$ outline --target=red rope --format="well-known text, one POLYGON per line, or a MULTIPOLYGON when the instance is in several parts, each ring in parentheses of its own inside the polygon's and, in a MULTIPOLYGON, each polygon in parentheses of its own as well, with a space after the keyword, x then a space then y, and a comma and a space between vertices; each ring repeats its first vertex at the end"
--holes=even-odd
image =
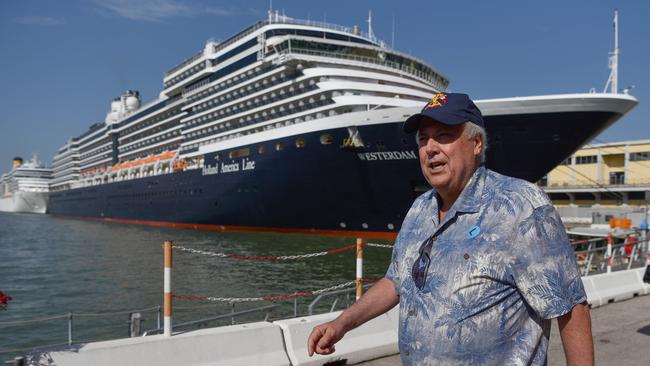
POLYGON ((356 245, 350 245, 344 247, 333 249, 327 251, 328 254, 332 254, 348 250, 355 248, 356 248, 356 245))

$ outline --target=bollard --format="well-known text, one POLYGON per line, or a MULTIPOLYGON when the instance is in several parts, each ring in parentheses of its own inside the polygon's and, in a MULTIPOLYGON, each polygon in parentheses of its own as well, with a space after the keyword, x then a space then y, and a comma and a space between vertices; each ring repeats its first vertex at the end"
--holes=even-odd
POLYGON ((172 241, 164 241, 164 296, 163 303, 164 311, 163 309, 164 317, 164 336, 171 336, 172 332, 172 304, 171 281, 172 257, 172 241))
POLYGON ((14 366, 23 366, 25 365, 25 361, 24 357, 15 357, 14 360, 14 366))
POLYGON ((363 284, 362 280, 363 276, 363 239, 357 237, 356 248, 357 253, 356 266, 356 301, 359 300, 363 293, 363 284))
POLYGON ((611 232, 609 232, 607 238, 607 247, 606 251, 607 263, 607 273, 611 273, 612 261, 612 250, 613 238, 611 232))

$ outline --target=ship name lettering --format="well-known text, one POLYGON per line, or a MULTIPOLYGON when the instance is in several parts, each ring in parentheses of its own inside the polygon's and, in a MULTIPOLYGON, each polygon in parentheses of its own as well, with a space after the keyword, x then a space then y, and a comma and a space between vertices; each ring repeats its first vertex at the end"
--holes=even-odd
POLYGON ((241 164, 242 166, 242 170, 254 170, 255 168, 255 161, 249 160, 246 158, 244 158, 241 164))
POLYGON ((375 160, 398 160, 417 159, 417 156, 414 151, 389 151, 387 152, 375 152, 361 153, 357 154, 360 160, 374 161, 375 160))
POLYGON ((239 164, 238 163, 234 163, 228 164, 221 163, 221 170, 220 168, 221 173, 225 173, 236 172, 240 170, 239 164))
POLYGON ((202 171, 202 175, 210 175, 219 174, 219 170, 218 166, 215 166, 207 165, 203 167, 202 171))

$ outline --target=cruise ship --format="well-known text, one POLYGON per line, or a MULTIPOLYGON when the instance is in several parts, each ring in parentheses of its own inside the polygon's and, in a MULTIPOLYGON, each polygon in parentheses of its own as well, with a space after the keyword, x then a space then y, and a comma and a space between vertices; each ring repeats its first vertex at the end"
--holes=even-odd
POLYGON ((4 174, 0 177, 0 212, 9 212, 45 213, 47 208, 49 186, 52 176, 52 170, 44 167, 34 154, 31 160, 24 162, 22 158, 18 157, 13 159, 11 172, 4 174))
MULTIPOLYGON (((428 188, 419 168, 415 138, 402 132, 402 121, 420 109, 435 93, 447 91, 449 78, 425 61, 386 46, 369 31, 317 22, 299 20, 270 12, 268 17, 220 43, 207 42, 205 48, 166 72, 159 97, 143 105, 137 91, 128 91, 114 100, 104 121, 92 125, 86 132, 66 142, 54 157, 49 212, 53 215, 152 225, 219 230, 249 230, 394 237, 413 199, 428 188)), ((626 94, 588 93, 482 100, 476 102, 484 114, 488 135, 487 166, 501 173, 535 181, 638 104, 636 99, 626 94)))

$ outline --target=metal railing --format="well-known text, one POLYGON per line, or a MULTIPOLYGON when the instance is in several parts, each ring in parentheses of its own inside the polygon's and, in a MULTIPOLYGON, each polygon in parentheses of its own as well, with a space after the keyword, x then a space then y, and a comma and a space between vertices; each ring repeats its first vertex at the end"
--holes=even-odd
POLYGON ((582 276, 586 276, 613 271, 626 270, 642 267, 646 264, 647 250, 647 241, 639 240, 635 243, 624 242, 622 243, 612 243, 608 245, 608 238, 597 238, 583 241, 577 241, 572 245, 577 246, 586 246, 586 249, 574 249, 579 271, 582 276))
MULTIPOLYGON (((347 288, 323 293, 316 296, 308 306, 308 315, 310 316, 314 314, 314 310, 319 303, 327 298, 335 297, 334 298, 330 307, 329 312, 335 311, 336 307, 339 303, 342 296, 345 296, 345 308, 349 307, 352 302, 353 302, 354 296, 350 296, 355 294, 356 288, 347 288)), ((374 285, 369 283, 363 285, 364 290, 374 285)))
MULTIPOLYGON (((186 328, 194 326, 200 327, 204 327, 208 325, 208 323, 229 318, 231 319, 231 324, 235 324, 235 318, 240 316, 266 311, 264 321, 267 321, 269 316, 269 311, 280 306, 276 304, 272 304, 250 309, 218 315, 197 320, 174 324, 174 330, 178 330, 180 328, 186 328)), ((162 333, 165 328, 159 327, 145 331, 142 335, 143 336, 162 333)), ((231 307, 234 310, 234 302, 231 307)))

